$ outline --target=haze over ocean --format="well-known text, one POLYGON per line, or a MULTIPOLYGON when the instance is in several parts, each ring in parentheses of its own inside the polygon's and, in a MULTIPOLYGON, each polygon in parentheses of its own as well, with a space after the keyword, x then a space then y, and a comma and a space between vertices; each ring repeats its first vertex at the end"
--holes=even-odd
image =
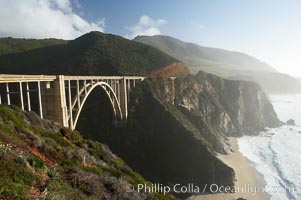
POLYGON ((267 184, 267 192, 272 195, 271 200, 290 200, 294 199, 297 200, 301 198, 301 121, 301 94, 297 95, 271 95, 270 98, 280 120, 284 122, 290 119, 294 119, 296 123, 296 126, 284 125, 278 128, 269 129, 263 132, 258 136, 246 136, 238 139, 239 149, 243 155, 253 162, 254 162, 258 171, 264 175, 264 178, 267 184))

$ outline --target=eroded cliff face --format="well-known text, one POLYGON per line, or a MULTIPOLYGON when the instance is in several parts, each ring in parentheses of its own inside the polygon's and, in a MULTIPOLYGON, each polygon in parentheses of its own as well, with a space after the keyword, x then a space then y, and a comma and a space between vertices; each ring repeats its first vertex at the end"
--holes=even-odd
POLYGON ((257 84, 245 81, 239 81, 223 79, 219 77, 203 72, 201 72, 195 76, 190 76, 178 78, 174 80, 168 79, 158 79, 155 81, 149 81, 148 85, 151 85, 151 89, 156 96, 165 101, 182 110, 186 110, 187 115, 199 116, 201 120, 209 124, 222 134, 229 136, 238 136, 246 134, 257 134, 266 127, 274 127, 279 125, 279 121, 275 112, 267 96, 257 84))
MULTIPOLYGON (((247 82, 227 80, 205 73, 200 73, 195 76, 182 77, 175 79, 167 79, 161 78, 147 79, 135 87, 130 94, 129 117, 124 127, 120 128, 113 127, 99 128, 100 129, 85 127, 80 131, 94 138, 105 142, 134 169, 153 182, 169 185, 179 184, 184 185, 192 183, 201 187, 213 183, 226 186, 234 186, 235 178, 233 169, 228 166, 216 157, 216 152, 227 153, 227 136, 239 136, 245 134, 256 134, 265 127, 273 127, 279 125, 279 121, 264 92, 256 84, 247 82)), ((92 109, 96 112, 102 112, 92 109)))
POLYGON ((170 79, 163 79, 149 80, 143 83, 143 87, 148 88, 160 101, 167 102, 182 113, 197 131, 202 138, 212 150, 222 153, 226 153, 225 148, 226 139, 225 136, 241 136, 245 134, 252 135, 256 135, 266 127, 276 127, 280 123, 274 110, 266 95, 259 86, 253 83, 245 81, 239 81, 227 80, 201 71, 198 75, 178 78, 174 80, 170 79))

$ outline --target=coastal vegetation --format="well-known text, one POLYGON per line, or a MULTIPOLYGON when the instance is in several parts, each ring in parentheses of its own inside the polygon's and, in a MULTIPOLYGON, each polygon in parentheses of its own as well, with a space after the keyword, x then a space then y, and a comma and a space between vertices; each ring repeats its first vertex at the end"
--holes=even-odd
POLYGON ((0 38, 0 55, 15 53, 19 53, 35 49, 37 49, 50 46, 58 45, 62 44, 66 44, 68 41, 56 39, 20 39, 8 37, 9 38, 0 38))
POLYGON ((173 199, 174 197, 169 194, 164 196, 157 193, 152 194, 140 193, 134 191, 128 192, 127 190, 129 186, 137 187, 138 183, 152 184, 140 175, 132 170, 122 159, 113 154, 105 144, 95 141, 83 139, 79 132, 62 127, 54 122, 40 119, 39 116, 32 112, 24 112, 19 108, 15 106, 10 106, 0 105, 0 172, 1 176, 0 187, 0 199, 98 199, 173 199))
MULTIPOLYGON (((11 49, 11 54, 0 55, 0 73, 23 74, 53 74, 76 75, 145 75, 150 74, 154 71, 162 70, 170 65, 174 68, 172 76, 185 75, 190 73, 187 67, 182 63, 176 59, 151 46, 128 40, 119 36, 97 32, 91 32, 69 42, 57 42, 61 44, 52 45, 42 48, 36 48, 23 52, 19 52, 17 47, 11 49), (180 70, 177 72, 177 67, 180 70), (176 65, 172 64, 179 63, 176 65)), ((0 44, 0 50, 4 48, 3 52, 7 52, 8 45, 14 42, 19 43, 12 38, 10 42, 3 40, 0 44)), ((45 41, 36 40, 35 42, 42 46, 45 41)), ((25 48, 24 42, 20 44, 19 48, 25 48)), ((156 74, 161 76, 161 73, 156 74)))

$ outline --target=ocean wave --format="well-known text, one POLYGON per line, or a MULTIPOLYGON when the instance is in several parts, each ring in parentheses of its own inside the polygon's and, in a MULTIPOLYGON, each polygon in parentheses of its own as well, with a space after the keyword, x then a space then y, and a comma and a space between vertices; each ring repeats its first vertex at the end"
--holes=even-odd
POLYGON ((275 96, 276 95, 270 97, 277 113, 280 119, 285 122, 289 119, 294 119, 296 122, 296 126, 291 126, 285 125, 278 128, 268 129, 259 134, 259 136, 245 136, 239 139, 238 140, 239 148, 240 152, 250 160, 255 163, 256 169, 263 175, 268 187, 270 188, 275 187, 281 187, 283 192, 277 192, 269 191, 272 200, 296 200, 301 199, 301 95, 295 95, 275 96))

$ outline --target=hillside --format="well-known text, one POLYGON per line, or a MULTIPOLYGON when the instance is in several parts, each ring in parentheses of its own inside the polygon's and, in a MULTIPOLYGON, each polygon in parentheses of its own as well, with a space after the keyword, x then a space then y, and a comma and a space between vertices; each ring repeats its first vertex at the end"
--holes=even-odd
POLYGON ((214 68, 219 71, 228 70, 238 70, 257 71, 276 72, 276 70, 266 64, 261 62, 254 58, 245 54, 238 52, 229 51, 221 49, 207 47, 203 47, 192 43, 187 43, 177 39, 169 36, 164 36, 158 35, 156 36, 139 36, 134 39, 135 41, 147 44, 155 47, 183 61, 188 64, 190 68, 194 71, 199 71, 199 69, 194 69, 192 68, 196 68, 209 69, 214 68))
POLYGON ((174 199, 174 197, 168 194, 164 196, 159 194, 148 194, 134 191, 128 192, 128 188, 131 184, 136 187, 138 183, 152 184, 128 167, 126 163, 111 152, 107 146, 99 142, 83 139, 81 135, 77 132, 64 128, 53 122, 40 119, 34 112, 24 112, 20 109, 14 106, 10 107, 0 105, 0 174, 1 178, 0 185, 0 199, 53 199, 57 200, 80 199, 126 199, 130 200, 135 199, 174 199))
POLYGON ((0 38, 0 55, 15 53, 18 53, 34 49, 42 48, 44 47, 58 45, 62 44, 66 44, 68 41, 56 39, 26 39, 6 38, 0 38))
POLYGON ((134 39, 135 41, 150 45, 157 48, 170 55, 182 61, 187 64, 192 73, 196 73, 200 70, 202 70, 219 76, 241 80, 249 80, 258 82, 264 90, 270 93, 294 93, 301 92, 301 84, 294 79, 294 78, 284 74, 279 73, 270 66, 248 55, 238 52, 229 51, 221 49, 205 47, 191 43, 187 43, 172 37, 159 35, 157 36, 139 36, 134 39))
POLYGON ((158 75, 165 76, 164 72, 168 69, 168 75, 173 76, 190 74, 188 68, 182 63, 176 59, 150 46, 125 39, 119 36, 97 32, 91 32, 67 43, 31 50, 24 52, 4 55, 0 56, 0 73, 33 74, 54 74, 77 75, 148 75, 155 71, 161 71, 158 75))

